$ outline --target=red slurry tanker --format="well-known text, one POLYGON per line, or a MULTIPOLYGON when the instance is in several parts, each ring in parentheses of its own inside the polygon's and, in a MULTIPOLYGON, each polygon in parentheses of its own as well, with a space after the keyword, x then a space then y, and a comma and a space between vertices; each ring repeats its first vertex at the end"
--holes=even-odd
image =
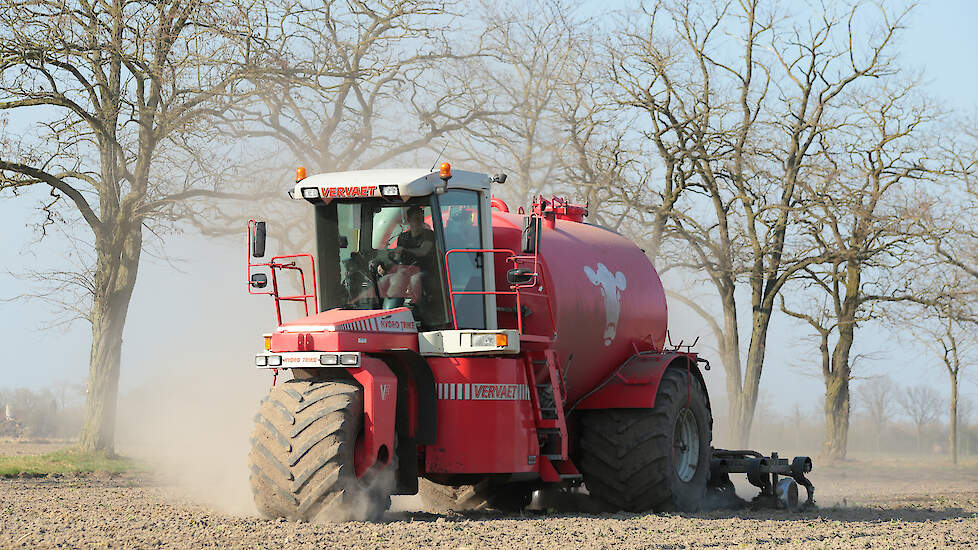
POLYGON ((250 456, 251 482, 258 509, 266 516, 299 519, 375 519, 388 507, 391 494, 421 494, 430 504, 444 508, 486 507, 513 511, 529 505, 533 492, 585 486, 589 494, 611 508, 633 511, 696 510, 709 495, 735 499, 728 473, 743 472, 761 491, 759 499, 789 507, 798 506, 798 483, 808 489, 805 504, 812 504, 811 461, 712 448, 712 411, 702 372, 710 366, 687 346, 668 345, 666 300, 662 284, 646 253, 620 234, 585 222, 587 208, 556 198, 536 200, 528 212, 514 213, 490 191, 506 177, 455 170, 445 162, 438 173, 421 170, 377 170, 311 175, 300 168, 290 197, 313 205, 316 253, 264 258, 265 223, 250 222, 249 291, 274 297, 278 325, 255 360, 259 369, 289 370, 293 379, 274 384, 257 413, 250 456), (282 321, 282 302, 299 306, 305 317, 282 321), (298 294, 284 295, 284 274, 297 281, 298 294))

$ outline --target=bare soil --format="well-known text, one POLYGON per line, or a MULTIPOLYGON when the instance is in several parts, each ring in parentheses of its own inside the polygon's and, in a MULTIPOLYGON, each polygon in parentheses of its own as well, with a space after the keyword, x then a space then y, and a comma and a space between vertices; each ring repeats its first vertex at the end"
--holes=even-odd
MULTIPOLYGON (((0 479, 0 548, 286 548, 576 548, 716 548, 729 547, 848 548, 965 547, 978 545, 978 461, 953 468, 940 457, 931 461, 863 458, 838 465, 816 467, 817 510, 801 513, 747 510, 675 515, 631 514, 596 514, 537 510, 518 515, 479 513, 439 515, 412 511, 389 512, 382 523, 313 524, 263 520, 253 516, 221 514, 189 496, 192 492, 150 475, 101 475, 0 479)), ((409 510, 415 500, 403 499, 394 506, 409 510)), ((0 445, 0 454, 10 454, 6 445, 0 445)))
POLYGON ((38 455, 60 450, 74 443, 74 441, 70 441, 57 439, 18 439, 0 438, 0 456, 38 455))

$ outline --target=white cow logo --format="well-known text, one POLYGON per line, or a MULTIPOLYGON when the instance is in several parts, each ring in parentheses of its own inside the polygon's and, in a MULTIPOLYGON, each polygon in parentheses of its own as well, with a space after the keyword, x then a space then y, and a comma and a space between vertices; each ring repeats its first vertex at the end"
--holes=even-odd
POLYGON ((606 318, 606 324, 604 334, 604 346, 609 346, 615 338, 621 307, 621 293, 626 287, 626 276, 620 271, 613 274, 603 263, 597 263, 597 270, 585 265, 584 270, 591 283, 599 287, 605 300, 606 318))

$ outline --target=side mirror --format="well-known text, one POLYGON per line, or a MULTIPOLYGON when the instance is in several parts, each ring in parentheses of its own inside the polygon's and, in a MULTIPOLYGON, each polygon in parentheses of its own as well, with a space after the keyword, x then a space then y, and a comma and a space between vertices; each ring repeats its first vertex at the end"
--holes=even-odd
POLYGON ((511 285, 521 285, 530 283, 535 278, 535 274, 532 270, 523 268, 516 268, 507 271, 507 282, 511 285))
POLYGON ((267 276, 262 273, 254 273, 251 277, 250 283, 253 288, 263 288, 267 286, 267 276))
POLYGON ((540 225, 540 218, 532 216, 529 216, 524 219, 524 225, 522 233, 522 253, 533 253, 537 252, 537 236, 540 225))
POLYGON ((266 230, 266 225, 264 221, 259 221, 255 223, 255 228, 252 241, 252 256, 256 258, 260 258, 264 256, 265 252, 266 230))

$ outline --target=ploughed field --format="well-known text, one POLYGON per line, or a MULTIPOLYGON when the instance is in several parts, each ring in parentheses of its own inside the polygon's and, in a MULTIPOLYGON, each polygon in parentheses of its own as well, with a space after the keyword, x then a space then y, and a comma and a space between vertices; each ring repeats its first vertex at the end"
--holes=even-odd
POLYGON ((852 548, 955 547, 978 546, 978 461, 971 460, 954 469, 940 458, 929 461, 879 459, 880 467, 873 467, 868 456, 841 466, 816 466, 814 479, 819 510, 800 513, 746 510, 677 515, 586 513, 565 510, 530 510, 519 516, 483 512, 442 515, 411 511, 417 503, 411 499, 397 500, 383 523, 314 524, 264 520, 247 514, 229 515, 207 506, 185 489, 149 475, 72 475, 53 477, 0 479, 0 548, 353 548, 701 548, 743 547, 852 548))

